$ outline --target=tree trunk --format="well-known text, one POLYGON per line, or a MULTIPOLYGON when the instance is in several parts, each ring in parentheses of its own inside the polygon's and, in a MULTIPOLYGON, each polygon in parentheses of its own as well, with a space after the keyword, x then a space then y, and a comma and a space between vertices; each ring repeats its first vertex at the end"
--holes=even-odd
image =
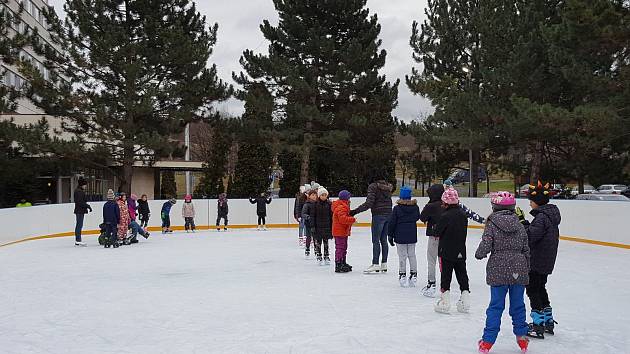
POLYGON ((470 167, 470 174, 472 182, 471 188, 470 188, 472 192, 471 195, 473 197, 478 197, 478 183, 479 175, 478 177, 479 165, 479 151, 477 150, 473 150, 473 155, 472 164, 470 167))
POLYGON ((312 122, 309 120, 306 124, 306 133, 304 134, 304 138, 302 150, 302 157, 300 173, 300 185, 303 185, 309 182, 310 166, 310 158, 312 146, 312 137, 311 133, 312 127, 312 122))
POLYGON ((543 157, 543 141, 537 141, 535 145, 534 150, 532 154, 531 171, 530 178, 530 184, 535 185, 541 178, 540 174, 541 174, 542 161, 543 157))
POLYGON ((133 148, 133 146, 129 147, 125 147, 124 149, 123 164, 122 169, 123 167, 123 179, 120 188, 120 192, 124 192, 129 196, 131 193, 131 189, 133 177, 133 167, 135 159, 133 148))
POLYGON ((584 176, 580 174, 578 177, 578 193, 580 194, 584 194, 584 184, 585 186, 584 176))

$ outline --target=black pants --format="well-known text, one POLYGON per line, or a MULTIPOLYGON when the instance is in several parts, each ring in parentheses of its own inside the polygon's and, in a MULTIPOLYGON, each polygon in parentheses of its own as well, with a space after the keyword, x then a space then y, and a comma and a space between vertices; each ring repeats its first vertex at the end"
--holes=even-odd
POLYGON ((546 286, 548 275, 535 272, 529 272, 529 284, 526 288, 526 292, 530 300, 530 305, 532 310, 538 310, 542 311, 545 307, 550 307, 550 303, 547 291, 546 286))
POLYGON ((324 251, 323 256, 325 257, 329 257, 329 240, 316 237, 314 237, 314 244, 315 252, 316 256, 322 256, 322 242, 324 247, 324 251))
POLYGON ((185 217, 185 230, 195 230, 196 228, 194 221, 195 220, 191 217, 185 217))
POLYGON ((224 221, 224 225, 227 226, 228 224, 228 220, 227 215, 218 215, 216 221, 216 226, 218 227, 220 224, 221 219, 225 220, 224 221))
POLYGON ((144 215, 145 214, 139 214, 140 226, 143 227, 143 228, 148 226, 149 218, 148 214, 144 215))
POLYGON ((258 217, 258 225, 266 225, 266 215, 263 215, 259 214, 258 217))
POLYGON ((469 279, 467 274, 466 265, 466 261, 461 260, 459 261, 452 261, 441 258, 440 257, 441 276, 441 286, 442 292, 449 291, 452 278, 452 274, 454 270, 461 291, 465 290, 469 291, 469 279))
POLYGON ((117 225, 112 223, 105 223, 105 233, 107 236, 108 241, 110 244, 114 244, 117 240, 117 231, 118 233, 117 225))

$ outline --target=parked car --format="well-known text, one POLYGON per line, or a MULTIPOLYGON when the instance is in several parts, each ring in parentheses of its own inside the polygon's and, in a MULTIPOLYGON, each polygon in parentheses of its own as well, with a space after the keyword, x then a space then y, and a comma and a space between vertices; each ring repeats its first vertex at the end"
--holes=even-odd
POLYGON ((581 194, 576 197, 576 200, 586 200, 607 201, 611 201, 630 202, 630 198, 627 197, 623 195, 609 194, 581 194))
POLYGON ((625 185, 617 184, 604 184, 597 188, 593 193, 598 194, 620 194, 628 189, 629 188, 625 185))
MULTIPOLYGON (((591 185, 585 184, 584 187, 584 193, 582 194, 590 194, 594 192, 595 190, 595 188, 591 185)), ((579 188, 580 187, 576 186, 572 188, 572 194, 576 196, 579 194, 579 188)))
MULTIPOLYGON (((467 183, 470 181, 470 174, 469 170, 459 169, 453 172, 449 177, 449 179, 454 183, 452 184, 467 183)), ((478 182, 481 182, 486 180, 487 179, 487 175, 485 169, 481 168, 479 168, 478 173, 478 182)))
POLYGON ((630 198, 630 186, 628 186, 628 187, 625 191, 624 190, 621 194, 629 198, 630 198))

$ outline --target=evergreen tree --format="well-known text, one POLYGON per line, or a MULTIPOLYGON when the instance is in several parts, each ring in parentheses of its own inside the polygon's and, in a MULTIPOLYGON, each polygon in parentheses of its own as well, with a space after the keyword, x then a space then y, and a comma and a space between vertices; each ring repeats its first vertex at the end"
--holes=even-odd
POLYGON ((196 152, 192 158, 203 161, 203 175, 198 185, 195 190, 195 195, 218 199, 218 195, 225 192, 224 178, 228 175, 227 170, 228 156, 232 143, 232 139, 231 128, 234 124, 230 118, 217 118, 200 127, 193 138, 196 152))
POLYGON ((277 128, 284 156, 297 156, 300 162, 296 165, 293 158, 280 158, 280 163, 287 162, 291 165, 281 165, 286 177, 296 174, 290 170, 299 169, 299 185, 315 179, 335 190, 343 186, 359 193, 365 190, 368 175, 382 175, 393 181, 396 153, 394 138, 396 123, 391 113, 397 102, 397 83, 391 84, 377 72, 385 65, 386 52, 381 50, 380 29, 377 16, 369 13, 365 0, 331 1, 303 0, 273 0, 280 19, 278 26, 273 26, 266 20, 261 26, 262 34, 271 42, 267 54, 257 54, 247 49, 240 61, 246 73, 234 77, 236 81, 246 87, 253 82, 263 83, 269 88, 277 105, 277 128))
MULTIPOLYGON (((8 0, 0 0, 0 61, 3 65, 0 68, 0 76, 4 81, 5 75, 4 65, 11 65, 17 66, 19 63, 19 52, 27 43, 27 39, 25 35, 11 28, 19 28, 23 8, 21 5, 17 13, 10 12, 7 6, 8 0)), ((20 88, 12 85, 3 85, 0 85, 0 113, 6 113, 15 111, 16 107, 16 101, 20 96, 20 88)))
POLYGON ((57 53, 34 37, 33 44, 47 59, 46 66, 53 70, 51 81, 46 81, 34 71, 30 72, 31 95, 47 113, 64 119, 63 130, 74 135, 85 146, 98 146, 109 160, 108 164, 122 166, 117 172, 123 191, 130 192, 133 175, 133 165, 138 162, 150 164, 158 158, 171 154, 179 147, 170 139, 173 134, 181 132, 186 124, 208 114, 211 103, 228 97, 231 89, 217 78, 216 66, 206 67, 215 43, 218 25, 208 28, 205 18, 198 13, 194 4, 188 0, 96 0, 88 2, 81 0, 68 0, 64 6, 67 17, 63 24, 54 13, 47 13, 53 41, 65 49, 64 55, 57 53))
POLYGON ((160 194, 162 199, 175 198, 177 197, 177 187, 175 179, 175 172, 172 170, 162 170, 161 173, 160 190, 160 194))

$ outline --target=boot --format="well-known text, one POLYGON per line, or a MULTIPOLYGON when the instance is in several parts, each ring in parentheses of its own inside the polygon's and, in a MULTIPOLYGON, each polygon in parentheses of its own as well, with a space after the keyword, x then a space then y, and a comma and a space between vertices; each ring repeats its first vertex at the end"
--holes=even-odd
POLYGON ((529 343, 529 339, 525 336, 517 336, 516 339, 518 345, 521 350, 522 353, 527 353, 529 343))
POLYGON ((406 288, 408 285, 406 275, 406 273, 402 272, 400 273, 399 274, 399 282, 401 287, 406 288))
POLYGON ((545 332, 551 334, 549 335, 554 335, 555 324, 557 324, 558 323, 554 320, 552 311, 552 307, 546 307, 543 311, 544 316, 545 328, 545 332))
POLYGON ((386 273, 387 271, 387 263, 385 262, 381 264, 380 270, 382 273, 386 273))
POLYGON ((488 354, 493 345, 492 343, 489 343, 482 340, 481 339, 478 343, 478 352, 482 354, 488 354))
POLYGON ((411 287, 416 287, 417 279, 417 273, 415 272, 411 272, 408 282, 408 286, 411 287))
POLYGON ((439 313, 443 313, 447 314, 450 313, 450 291, 447 290, 441 294, 440 298, 436 304, 435 307, 435 311, 439 313))
POLYGON ((529 325, 528 336, 540 339, 544 339, 545 327, 544 314, 542 310, 532 310, 531 315, 530 315, 533 321, 529 325))
POLYGON ((345 273, 348 271, 343 267, 343 263, 339 262, 336 262, 335 269, 335 273, 345 273))
POLYGON ((436 293, 436 283, 434 282, 428 282, 428 284, 422 289, 422 293, 424 296, 432 298, 435 297, 436 293))
POLYGON ((364 271, 365 274, 373 274, 377 273, 381 271, 381 267, 377 264, 372 264, 365 270, 364 271))
POLYGON ((459 312, 464 313, 468 313, 470 309, 470 292, 466 290, 463 290, 461 294, 460 298, 457 304, 458 313, 459 312))
POLYGON ((343 257, 342 263, 346 266, 345 267, 349 269, 349 271, 353 271, 351 270, 353 269, 351 265, 349 265, 346 261, 346 257, 343 257))

